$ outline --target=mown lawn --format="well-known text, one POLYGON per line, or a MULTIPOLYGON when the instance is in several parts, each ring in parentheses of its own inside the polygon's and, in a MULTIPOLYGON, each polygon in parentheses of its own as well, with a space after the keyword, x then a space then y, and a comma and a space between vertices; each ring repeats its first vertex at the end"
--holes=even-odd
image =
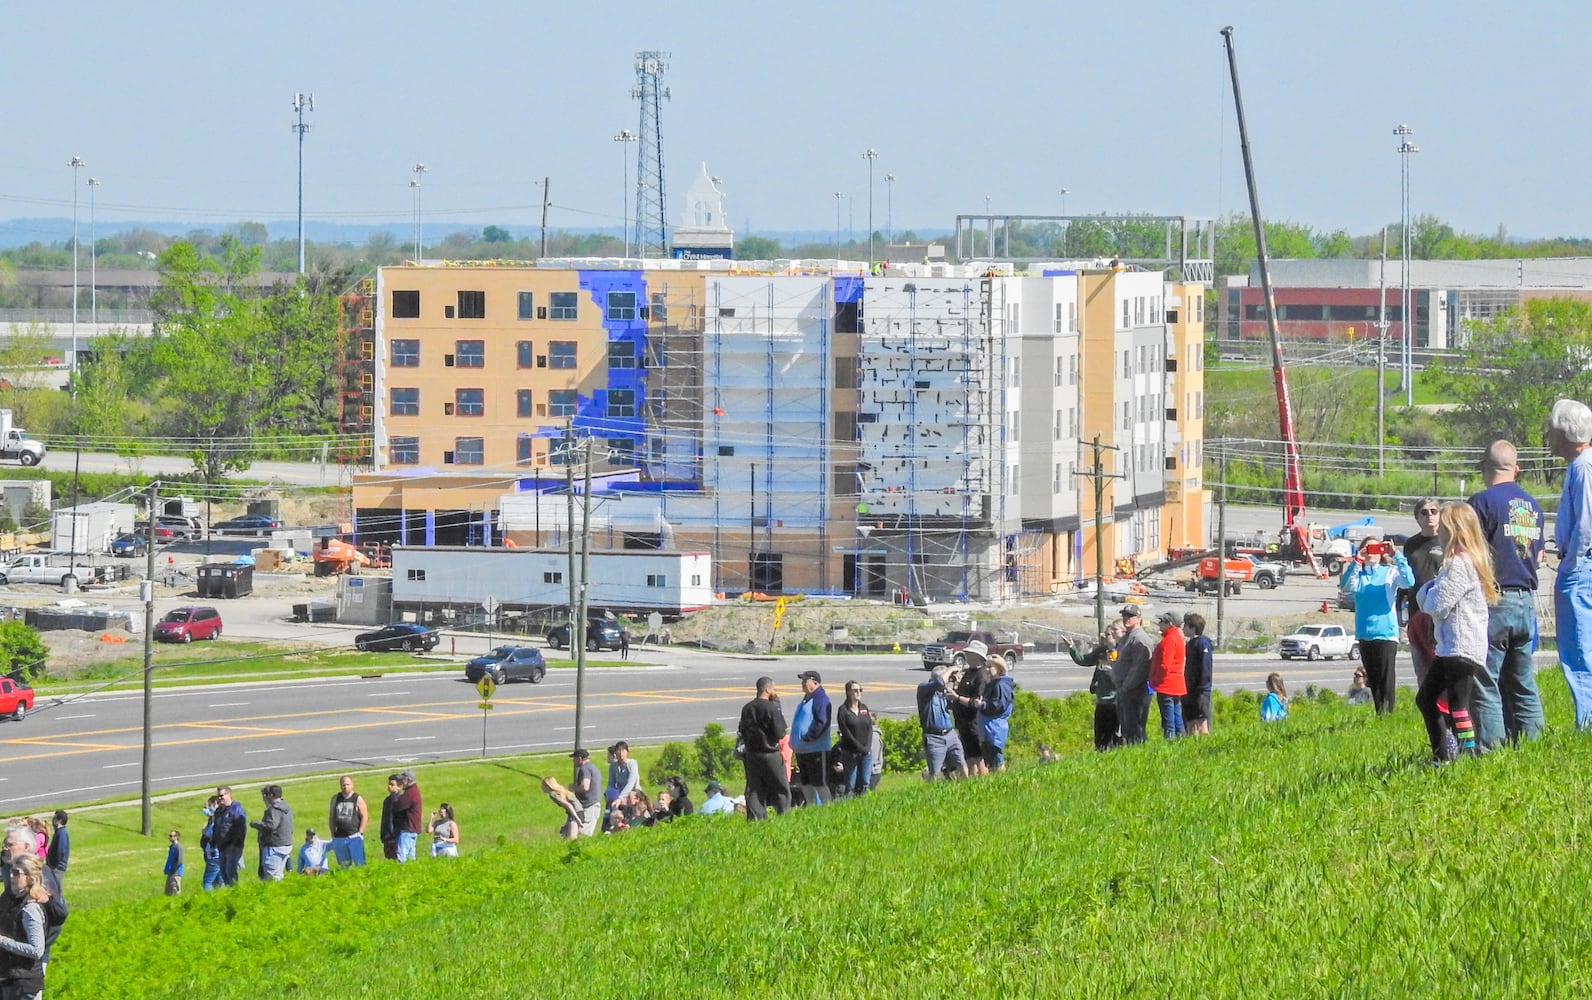
MULTIPOLYGON (((869 798, 760 823, 708 818, 567 845, 545 838, 557 815, 532 789, 536 764, 488 763, 455 780, 441 766, 420 771, 428 805, 451 795, 466 834, 464 857, 227 890, 160 898, 160 841, 105 862, 148 873, 142 889, 73 914, 57 947, 48 985, 50 997, 712 996, 1201 997, 1585 996, 1592 992, 1592 913, 1576 899, 1592 875, 1584 776, 1592 766, 1592 738, 1568 730, 1568 697, 1556 671, 1542 674, 1553 732, 1525 747, 1439 769, 1425 766, 1424 736, 1406 690, 1399 714, 1378 720, 1365 708, 1300 703, 1283 724, 1234 723, 1212 737, 1096 755, 1086 751, 978 781, 932 786, 905 778, 869 798)), ((93 876, 94 831, 73 821, 86 879, 93 876)), ((288 783, 289 802, 324 802, 331 782, 318 781, 315 796, 288 783)), ((568 761, 548 762, 562 778, 568 761)))

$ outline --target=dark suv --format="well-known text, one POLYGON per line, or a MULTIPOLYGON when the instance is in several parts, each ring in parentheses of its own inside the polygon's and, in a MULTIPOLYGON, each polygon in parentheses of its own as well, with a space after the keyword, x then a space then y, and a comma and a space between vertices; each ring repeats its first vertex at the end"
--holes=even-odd
MULTIPOLYGON (((617 619, 588 619, 586 633, 586 650, 591 651, 620 649, 624 642, 625 630, 617 619)), ((545 636, 550 647, 557 649, 563 649, 569 646, 569 624, 565 622, 551 627, 545 636)))

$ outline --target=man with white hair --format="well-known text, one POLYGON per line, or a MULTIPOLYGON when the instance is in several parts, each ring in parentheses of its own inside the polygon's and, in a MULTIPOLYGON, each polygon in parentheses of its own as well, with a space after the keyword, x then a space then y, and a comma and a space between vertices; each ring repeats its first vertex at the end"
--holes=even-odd
POLYGON ((915 694, 927 767, 926 776, 930 781, 939 778, 948 767, 957 777, 966 777, 968 772, 964 751, 956 726, 949 699, 954 693, 954 674, 951 668, 943 666, 934 669, 930 678, 919 685, 915 694))
MULTIPOLYGON (((50 955, 50 948, 59 935, 61 926, 67 918, 69 909, 63 893, 58 873, 52 867, 42 866, 41 873, 43 882, 50 894, 50 900, 43 905, 45 921, 45 951, 43 962, 47 966, 50 955)), ((36 839, 32 830, 23 826, 13 826, 5 829, 4 840, 0 844, 0 871, 9 872, 11 859, 36 853, 36 839)), ((12 898, 10 892, 0 892, 0 910, 21 901, 12 898)))
POLYGON ((1577 729, 1592 729, 1592 448, 1592 409, 1578 401, 1563 398, 1554 404, 1547 423, 1544 440, 1550 452, 1568 463, 1556 520, 1555 539, 1560 559, 1554 594, 1559 658, 1573 701, 1577 729))

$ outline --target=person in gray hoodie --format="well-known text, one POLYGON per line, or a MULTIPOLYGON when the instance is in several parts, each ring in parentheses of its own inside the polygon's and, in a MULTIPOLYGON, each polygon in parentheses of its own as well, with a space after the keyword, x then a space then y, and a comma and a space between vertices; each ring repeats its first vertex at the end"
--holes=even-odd
POLYGON ((261 791, 265 805, 261 818, 248 824, 256 830, 259 850, 259 877, 263 880, 282 880, 290 864, 294 841, 292 809, 283 798, 283 791, 279 785, 271 784, 263 787, 261 791))

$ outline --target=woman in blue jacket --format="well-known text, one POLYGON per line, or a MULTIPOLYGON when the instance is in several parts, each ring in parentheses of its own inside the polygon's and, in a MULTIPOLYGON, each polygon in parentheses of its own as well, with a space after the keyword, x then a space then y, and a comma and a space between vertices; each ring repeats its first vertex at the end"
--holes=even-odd
POLYGON ((1015 682, 1008 674, 1005 659, 998 654, 991 654, 985 663, 991 677, 982 695, 975 698, 957 695, 957 699, 976 710, 982 755, 986 768, 991 772, 1004 770, 1004 751, 1008 735, 1008 721, 1014 706, 1015 682))
POLYGON ((1365 539, 1355 559, 1348 563, 1340 580, 1340 589, 1352 595, 1355 603, 1356 636, 1376 712, 1381 714, 1393 712, 1396 691, 1395 660, 1398 649, 1398 624, 1395 607, 1397 591, 1414 586, 1414 574, 1403 553, 1390 542, 1378 539, 1365 539))

